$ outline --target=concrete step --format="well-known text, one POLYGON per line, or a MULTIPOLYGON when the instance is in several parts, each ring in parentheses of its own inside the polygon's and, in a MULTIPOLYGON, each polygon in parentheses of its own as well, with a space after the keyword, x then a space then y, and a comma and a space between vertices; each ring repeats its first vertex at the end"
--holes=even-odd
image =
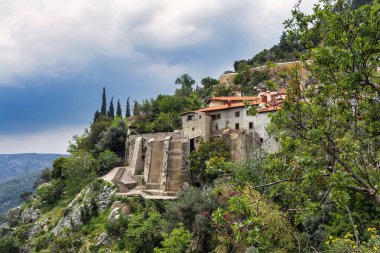
POLYGON ((137 185, 142 185, 143 180, 144 176, 142 175, 135 175, 134 174, 133 179, 136 181, 137 185))
POLYGON ((148 183, 145 185, 145 189, 149 190, 153 189, 151 190, 155 189, 159 189, 160 188, 160 184, 158 183, 148 183))
POLYGON ((120 179, 124 173, 125 169, 124 167, 119 167, 114 178, 114 180, 118 180, 116 181, 120 180, 120 179))
POLYGON ((168 191, 154 190, 144 190, 143 192, 148 195, 157 196, 176 196, 176 192, 172 191, 168 191))

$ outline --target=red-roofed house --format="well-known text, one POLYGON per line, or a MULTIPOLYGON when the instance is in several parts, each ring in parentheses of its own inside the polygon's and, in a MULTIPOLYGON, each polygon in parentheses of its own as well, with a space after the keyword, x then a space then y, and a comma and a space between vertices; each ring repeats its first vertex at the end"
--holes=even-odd
POLYGON ((285 92, 283 89, 281 93, 273 92, 262 92, 259 96, 239 97, 216 97, 209 100, 208 107, 182 114, 182 118, 183 136, 190 138, 190 146, 195 149, 197 141, 201 138, 208 140, 213 137, 220 136, 228 134, 236 140, 235 149, 239 155, 233 160, 244 160, 250 146, 254 145, 262 147, 265 151, 272 152, 277 151, 279 147, 278 142, 267 133, 266 128, 270 121, 268 114, 281 108, 281 104, 285 97, 285 92), (257 106, 258 113, 255 116, 249 115, 247 111, 249 106, 257 106))

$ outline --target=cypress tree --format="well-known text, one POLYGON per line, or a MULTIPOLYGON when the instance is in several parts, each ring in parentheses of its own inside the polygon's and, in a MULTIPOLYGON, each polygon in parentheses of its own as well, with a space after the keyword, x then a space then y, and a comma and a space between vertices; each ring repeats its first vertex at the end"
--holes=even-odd
POLYGON ((94 123, 99 119, 100 115, 101 115, 99 111, 97 110, 94 115, 93 122, 94 123))
POLYGON ((120 103, 120 98, 117 102, 117 105, 116 116, 121 117, 122 117, 122 111, 120 103))
POLYGON ((100 114, 103 115, 107 115, 107 111, 106 106, 107 108, 106 97, 106 91, 104 86, 103 88, 102 103, 101 110, 100 114))
POLYGON ((131 116, 130 109, 130 102, 129 101, 130 97, 128 97, 127 100, 126 106, 126 110, 125 117, 127 117, 127 118, 131 116))
POLYGON ((139 116, 140 114, 140 110, 139 105, 136 99, 134 102, 133 112, 133 116, 139 116))
POLYGON ((114 116, 114 107, 113 102, 113 98, 112 96, 110 103, 108 112, 108 116, 111 118, 114 118, 115 114, 114 116))

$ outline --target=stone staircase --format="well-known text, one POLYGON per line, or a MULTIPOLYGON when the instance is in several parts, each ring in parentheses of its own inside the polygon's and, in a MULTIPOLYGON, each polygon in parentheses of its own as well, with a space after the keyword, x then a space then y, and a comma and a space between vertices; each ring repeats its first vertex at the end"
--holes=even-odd
POLYGON ((182 147, 183 141, 179 140, 172 140, 174 141, 170 142, 169 151, 168 161, 167 176, 166 191, 171 192, 177 192, 180 188, 182 183, 181 179, 182 173, 181 167, 182 169, 182 152, 183 154, 182 147))
POLYGON ((119 186, 119 194, 128 195, 139 195, 145 198, 160 199, 170 199, 175 198, 182 185, 182 170, 185 166, 183 158, 187 156, 189 143, 187 138, 179 137, 173 138, 169 136, 157 139, 153 138, 143 140, 141 137, 137 138, 133 149, 133 154, 130 160, 132 161, 130 167, 119 167, 114 169, 102 178, 113 182, 119 186))

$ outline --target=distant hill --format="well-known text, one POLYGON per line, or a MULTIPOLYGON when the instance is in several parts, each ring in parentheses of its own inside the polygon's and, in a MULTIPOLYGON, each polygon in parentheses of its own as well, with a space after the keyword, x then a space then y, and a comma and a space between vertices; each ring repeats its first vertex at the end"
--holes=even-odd
POLYGON ((52 166, 54 160, 62 156, 67 156, 60 154, 42 154, 29 153, 25 154, 0 154, 0 214, 5 212, 9 209, 16 206, 20 203, 20 195, 25 192, 32 192, 34 183, 44 168, 52 166))
POLYGON ((28 153, 24 154, 0 154, 0 183, 2 183, 19 177, 33 171, 39 171, 47 167, 51 167, 54 160, 59 157, 64 156, 61 154, 45 154, 28 153))

